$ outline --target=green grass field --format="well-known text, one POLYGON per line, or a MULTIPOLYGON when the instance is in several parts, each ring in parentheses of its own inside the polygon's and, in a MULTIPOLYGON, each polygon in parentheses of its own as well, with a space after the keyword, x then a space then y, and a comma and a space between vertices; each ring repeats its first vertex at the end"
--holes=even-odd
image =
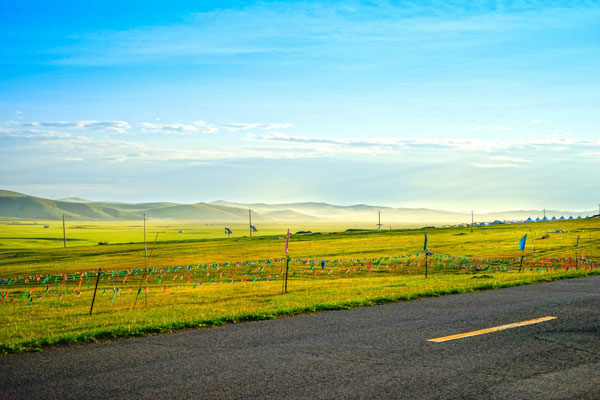
MULTIPOLYGON (((600 255, 600 219, 593 219, 487 227, 438 229, 324 233, 317 235, 292 235, 290 241, 289 293, 282 295, 283 253, 286 226, 278 225, 266 226, 257 236, 224 238, 223 225, 203 226, 181 222, 149 222, 147 228, 149 256, 147 275, 145 271, 142 226, 140 222, 69 223, 67 248, 63 248, 61 225, 55 221, 45 223, 51 227, 4 222, 0 236, 0 352, 6 353, 38 349, 55 344, 164 332, 189 327, 213 326, 224 323, 268 318, 311 311, 338 309, 427 296, 434 296, 596 274, 600 255), (518 272, 521 253, 517 242, 526 232, 528 236, 523 272, 518 272), (425 231, 428 235, 428 279, 424 278, 423 240, 425 231), (102 268, 92 317, 89 311, 99 268, 102 268), (574 260, 578 235, 579 241, 577 266, 574 260), (547 233, 556 230, 569 231, 562 233, 547 233), (160 232, 154 247, 155 232, 160 232)), ((322 223, 305 228, 291 225, 292 232, 303 230, 333 232, 356 227, 322 223)), ((230 226, 240 235, 245 226, 230 226)))

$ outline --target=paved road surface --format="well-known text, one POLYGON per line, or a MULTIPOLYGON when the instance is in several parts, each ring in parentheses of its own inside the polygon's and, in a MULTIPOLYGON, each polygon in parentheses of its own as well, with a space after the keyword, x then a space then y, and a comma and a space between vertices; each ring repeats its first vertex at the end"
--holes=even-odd
POLYGON ((538 399, 571 398, 600 399, 600 276, 366 308, 257 322, 93 345, 72 346, 49 351, 10 356, 0 359, 0 397, 13 399, 168 398, 443 398, 505 398, 538 399), (556 315, 555 320, 493 333, 440 343, 429 343, 428 339, 536 318, 556 315))

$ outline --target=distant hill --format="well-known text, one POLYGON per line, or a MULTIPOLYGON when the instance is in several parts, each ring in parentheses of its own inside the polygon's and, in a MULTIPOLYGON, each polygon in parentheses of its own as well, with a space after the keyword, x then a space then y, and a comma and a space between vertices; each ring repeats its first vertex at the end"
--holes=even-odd
POLYGON ((98 206, 116 209, 125 211, 138 212, 142 212, 149 210, 175 206, 180 205, 176 203, 166 202, 140 203, 133 203, 107 202, 90 202, 93 204, 98 206))
MULTIPOLYGON (((168 202, 129 203, 91 201, 76 197, 60 200, 51 200, 0 189, 0 219, 33 219, 48 220, 61 219, 63 214, 71 220, 140 220, 144 212, 149 218, 160 219, 187 220, 202 220, 214 222, 248 222, 248 209, 252 209, 252 220, 258 222, 275 221, 302 221, 359 222, 365 226, 375 228, 381 211, 381 222, 383 226, 406 224, 420 226, 471 223, 471 213, 465 213, 419 208, 395 208, 362 204, 342 206, 319 202, 306 202, 277 204, 255 203, 239 203, 220 200, 211 203, 181 204, 168 202)), ((475 214, 475 222, 502 220, 524 220, 530 217, 534 219, 543 217, 543 210, 517 210, 488 213, 475 214)), ((556 210, 546 210, 546 217, 565 218, 597 214, 593 211, 576 212, 556 210)))
MULTIPOLYGON (((204 203, 189 205, 177 205, 160 208, 150 209, 145 212, 150 218, 171 219, 191 219, 215 221, 227 221, 236 222, 248 220, 248 210, 232 207, 228 207, 204 203)), ((252 218, 255 220, 265 220, 259 213, 253 213, 252 218)))
POLYGON ((70 219, 83 220, 136 220, 141 219, 140 215, 111 208, 103 207, 87 203, 74 202, 45 199, 14 192, 6 191, 0 191, 0 217, 5 218, 40 219, 50 220, 61 219, 63 214, 70 219))
POLYGON ((311 202, 275 204, 256 203, 246 204, 229 202, 221 200, 210 203, 216 205, 231 206, 255 210, 267 216, 277 215, 270 213, 287 211, 327 221, 339 220, 350 221, 371 221, 376 225, 379 217, 378 212, 381 212, 381 221, 383 225, 400 222, 421 223, 425 222, 457 223, 467 222, 471 218, 465 214, 440 210, 401 208, 395 208, 362 204, 343 206, 334 205, 326 203, 311 202))
POLYGON ((312 221, 321 220, 321 218, 315 217, 310 215, 304 214, 289 210, 279 210, 275 211, 262 212, 262 215, 268 218, 273 220, 290 221, 312 221))

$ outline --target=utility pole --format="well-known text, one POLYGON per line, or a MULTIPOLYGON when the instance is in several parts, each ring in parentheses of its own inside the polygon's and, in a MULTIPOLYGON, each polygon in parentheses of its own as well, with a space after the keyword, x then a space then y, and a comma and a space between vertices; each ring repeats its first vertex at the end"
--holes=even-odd
POLYGON ((381 213, 379 210, 378 215, 378 223, 377 225, 378 229, 381 229, 382 226, 381 221, 381 213))
POLYGON ((250 237, 252 237, 252 228, 251 213, 251 209, 247 210, 249 211, 249 229, 250 237))
POLYGON ((63 243, 65 249, 66 247, 66 239, 65 222, 65 216, 64 213, 62 217, 63 227, 63 243))
POLYGON ((474 214, 472 209, 472 214, 471 212, 472 216, 471 230, 471 234, 473 232, 474 218, 474 214))
POLYGON ((146 216, 144 212, 143 216, 144 222, 144 263, 146 269, 147 267, 147 254, 146 235, 146 216))
MULTIPOLYGON (((141 278, 139 287, 136 296, 133 308, 135 309, 137 304, 137 302, 141 289, 147 270, 147 253, 146 232, 146 216, 144 212, 143 217, 144 241, 144 262, 145 268, 141 278)), ((146 296, 146 308, 147 306, 147 294, 146 296)))

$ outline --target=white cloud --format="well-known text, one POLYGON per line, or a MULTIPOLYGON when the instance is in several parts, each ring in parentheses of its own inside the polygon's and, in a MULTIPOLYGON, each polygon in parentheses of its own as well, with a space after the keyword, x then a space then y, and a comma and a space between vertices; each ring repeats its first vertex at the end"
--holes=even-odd
POLYGON ((343 146, 386 146, 401 149, 454 149, 467 151, 486 152, 528 148, 539 149, 547 149, 553 147, 561 148, 575 146, 600 146, 600 140, 593 140, 553 137, 545 137, 540 139, 518 140, 487 140, 478 138, 452 139, 443 138, 435 139, 407 138, 337 138, 292 136, 277 132, 263 135, 248 135, 247 139, 253 141, 300 143, 310 144, 325 143, 343 146))
POLYGON ((515 157, 505 156, 494 156, 490 158, 497 161, 505 161, 517 163, 533 163, 533 161, 531 160, 524 159, 515 157))
POLYGON ((28 129, 24 129, 4 128, 0 127, 0 136, 10 137, 17 138, 55 138, 72 136, 71 134, 50 130, 28 129))
POLYGON ((141 128, 141 132, 146 133, 151 133, 155 134, 159 133, 168 134, 189 135, 196 134, 203 134, 218 133, 218 127, 201 120, 197 120, 199 121, 169 123, 147 122, 143 122, 136 124, 141 128))
POLYGON ((536 124, 541 122, 541 120, 537 119, 535 119, 530 122, 536 124))
MULTIPOLYGON (((92 120, 66 121, 33 122, 23 123, 14 121, 13 125, 19 125, 24 128, 31 128, 39 130, 50 129, 57 129, 87 131, 101 131, 109 133, 119 133, 136 132, 152 134, 175 134, 179 135, 208 134, 217 133, 221 130, 225 130, 231 132, 236 132, 250 130, 258 130, 267 131, 288 129, 294 126, 290 123, 226 123, 219 126, 202 120, 188 121, 180 121, 169 123, 160 123, 160 118, 156 118, 154 122, 146 122, 132 123, 125 121, 98 121, 92 120)), ((5 121, 5 126, 10 123, 5 121)))
POLYGON ((38 128, 52 128, 75 129, 79 130, 102 131, 124 133, 131 129, 131 125, 125 121, 56 121, 54 122, 35 122, 23 124, 22 125, 27 127, 28 126, 38 128))
POLYGON ((294 126, 289 123, 229 123, 227 124, 223 124, 222 127, 227 130, 233 132, 243 131, 246 130, 259 129, 263 130, 268 131, 276 129, 288 129, 294 126))
POLYGON ((483 168, 517 168, 522 167, 518 164, 507 163, 501 164, 492 164, 476 163, 471 164, 476 167, 483 168))
POLYGON ((146 151, 126 154, 114 154, 105 156, 104 159, 112 163, 120 163, 128 161, 146 161, 150 162, 165 161, 200 161, 224 159, 234 158, 235 153, 224 151, 190 150, 180 149, 165 149, 153 147, 150 147, 145 150, 146 151))
MULTIPOLYGON (((587 156, 600 157, 600 150, 595 152, 585 152, 581 153, 582 155, 587 156)), ((600 158, 598 159, 600 162, 600 158)))
POLYGON ((200 133, 215 133, 220 129, 258 131, 264 133, 247 133, 241 137, 230 135, 208 139, 192 137, 174 141, 158 137, 150 139, 132 135, 127 136, 128 140, 110 134, 98 135, 85 131, 85 127, 97 128, 108 124, 86 121, 61 121, 53 123, 28 123, 25 128, 22 124, 0 126, 0 138, 12 138, 9 149, 34 152, 42 151, 46 154, 56 154, 60 160, 65 160, 65 156, 75 159, 100 160, 116 163, 131 161, 159 162, 170 160, 182 160, 203 162, 207 160, 255 158, 303 158, 328 157, 353 159, 358 157, 367 158, 421 157, 431 155, 442 158, 468 156, 480 168, 509 168, 522 167, 540 160, 540 154, 551 152, 594 153, 600 150, 600 140, 575 138, 571 135, 535 135, 522 140, 496 140, 483 137, 471 138, 368 137, 338 137, 289 135, 273 129, 277 128, 290 128, 292 124, 274 123, 237 123, 216 125, 201 121, 168 123, 148 122, 113 126, 130 127, 131 133, 192 135, 200 133), (66 132, 57 131, 56 127, 62 127, 66 132))

